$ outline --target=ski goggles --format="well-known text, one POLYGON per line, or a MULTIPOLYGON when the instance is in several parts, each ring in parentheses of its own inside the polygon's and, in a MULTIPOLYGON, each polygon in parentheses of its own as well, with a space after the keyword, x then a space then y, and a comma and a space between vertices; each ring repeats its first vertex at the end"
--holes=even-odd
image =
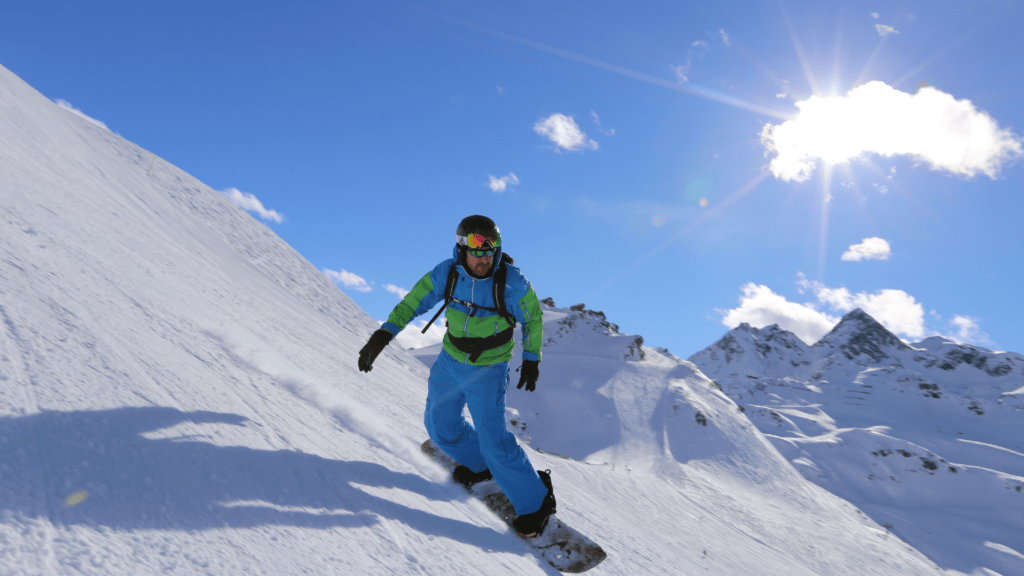
POLYGON ((477 250, 473 249, 469 249, 468 253, 477 258, 492 257, 496 253, 497 249, 495 248, 490 248, 488 249, 479 249, 477 250))
POLYGON ((479 250, 487 248, 495 248, 500 247, 501 243, 500 234, 494 238, 475 233, 464 236, 457 236, 457 243, 464 245, 471 250, 479 250))

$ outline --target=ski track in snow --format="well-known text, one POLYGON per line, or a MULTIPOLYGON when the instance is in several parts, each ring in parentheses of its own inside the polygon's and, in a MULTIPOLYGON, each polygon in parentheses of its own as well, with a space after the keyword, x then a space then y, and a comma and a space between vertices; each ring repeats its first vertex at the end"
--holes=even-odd
MULTIPOLYGON (((456 488, 419 451, 430 350, 386 349, 368 375, 356 370, 357 353, 377 325, 322 274, 263 225, 198 180, 120 137, 57 106, 0 66, 0 386, 0 574, 66 574, 508 574, 553 573, 478 503, 456 488)), ((599 542, 610 555, 594 574, 927 575, 945 571, 845 501, 806 480, 726 394, 691 364, 621 333, 598 312, 547 307, 542 377, 534 394, 510 389, 508 418, 537 467, 552 469, 561 518, 599 542)), ((981 547, 1015 561, 1016 543, 994 537, 981 547)))

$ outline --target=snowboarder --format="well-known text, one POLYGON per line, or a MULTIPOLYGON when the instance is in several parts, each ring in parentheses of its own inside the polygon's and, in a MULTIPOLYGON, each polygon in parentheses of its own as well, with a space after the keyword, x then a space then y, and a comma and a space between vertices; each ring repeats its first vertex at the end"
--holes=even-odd
POLYGON ((500 233, 495 223, 485 216, 475 215, 464 218, 457 228, 453 258, 444 261, 422 277, 360 351, 358 363, 360 371, 369 372, 376 357, 408 323, 445 299, 447 331, 443 340, 443 348, 430 371, 424 421, 431 440, 460 465, 453 470, 453 480, 466 487, 493 478, 512 503, 516 514, 513 529, 527 539, 541 534, 556 506, 549 471, 535 471, 528 457, 505 424, 505 399, 510 376, 509 365, 514 346, 513 331, 517 322, 522 324, 523 359, 517 388, 533 392, 538 381, 542 339, 542 311, 535 291, 508 254, 503 254, 500 233), (467 404, 474 423, 467 422, 462 413, 467 404))

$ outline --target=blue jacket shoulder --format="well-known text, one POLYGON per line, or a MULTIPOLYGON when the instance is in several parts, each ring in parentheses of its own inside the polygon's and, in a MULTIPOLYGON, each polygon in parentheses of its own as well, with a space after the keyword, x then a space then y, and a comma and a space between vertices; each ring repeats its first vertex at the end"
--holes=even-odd
POLYGON ((530 291, 530 283, 517 266, 510 264, 506 264, 507 269, 505 293, 506 300, 510 300, 516 302, 530 291))

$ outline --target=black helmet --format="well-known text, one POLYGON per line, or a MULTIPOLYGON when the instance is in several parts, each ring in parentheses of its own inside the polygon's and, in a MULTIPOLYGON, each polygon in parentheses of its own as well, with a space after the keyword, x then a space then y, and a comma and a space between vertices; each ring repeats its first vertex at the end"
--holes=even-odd
POLYGON ((500 246, 501 242, 500 232, 494 221, 485 216, 479 215, 473 215, 465 218, 461 221, 456 231, 456 239, 458 244, 471 247, 475 249, 484 248, 496 248, 500 246), (477 235, 481 238, 468 238, 473 234, 477 235), (472 246, 469 245, 472 240, 472 246))
POLYGON ((492 266, 487 275, 493 272, 496 264, 500 262, 502 253, 500 232, 494 221, 483 215, 472 215, 463 219, 458 226, 456 232, 456 249, 459 264, 463 265, 467 272, 474 276, 466 265, 466 254, 468 250, 489 249, 495 249, 492 266))

